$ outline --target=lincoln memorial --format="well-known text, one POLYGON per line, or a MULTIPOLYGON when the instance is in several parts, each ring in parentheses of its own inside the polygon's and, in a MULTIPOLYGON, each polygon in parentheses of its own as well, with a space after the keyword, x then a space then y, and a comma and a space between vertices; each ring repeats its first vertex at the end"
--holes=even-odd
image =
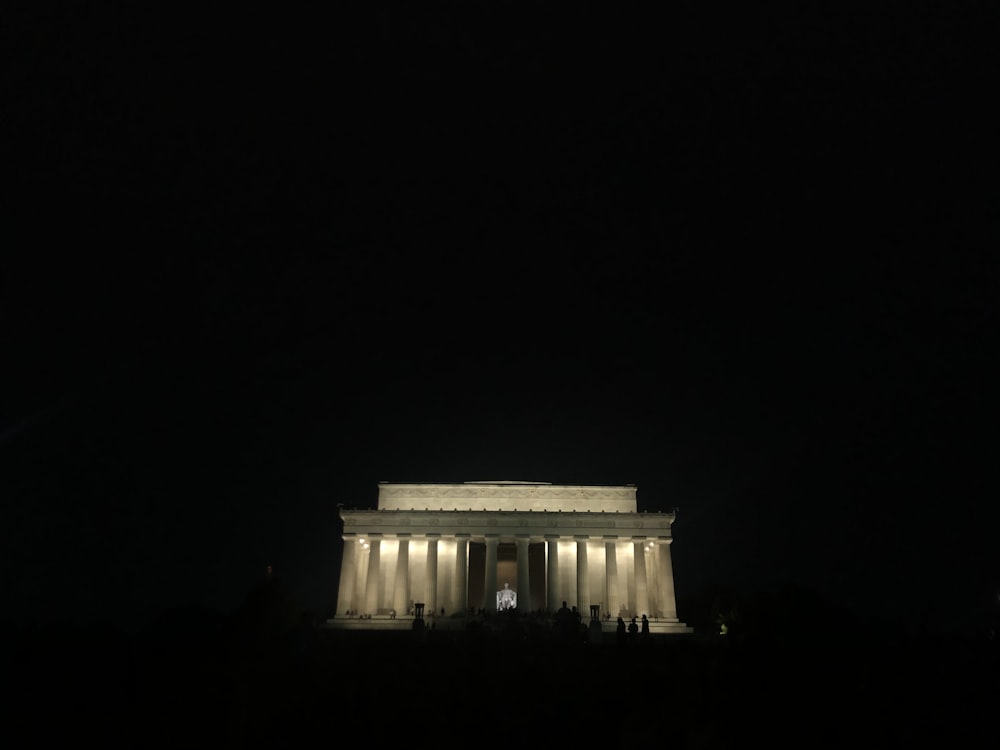
POLYGON ((344 543, 336 612, 327 625, 341 629, 403 629, 421 618, 439 628, 460 628, 473 618, 488 618, 510 608, 521 614, 544 617, 554 614, 564 604, 581 612, 583 624, 598 620, 603 631, 614 631, 619 616, 626 622, 647 615, 652 633, 688 633, 692 630, 677 619, 671 552, 673 512, 638 513, 635 486, 556 485, 538 482, 497 481, 443 484, 379 483, 377 509, 340 509, 344 543))

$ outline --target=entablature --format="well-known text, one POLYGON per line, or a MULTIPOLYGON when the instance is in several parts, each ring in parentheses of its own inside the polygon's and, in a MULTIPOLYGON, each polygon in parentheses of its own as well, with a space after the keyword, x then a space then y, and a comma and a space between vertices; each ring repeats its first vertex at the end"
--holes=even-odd
POLYGON ((391 510, 341 510, 345 536, 356 535, 406 536, 417 538, 429 536, 442 537, 467 536, 473 541, 481 541, 488 537, 499 537, 502 542, 527 537, 535 542, 554 536, 568 540, 585 536, 595 540, 666 539, 671 538, 671 526, 675 519, 675 513, 559 512, 510 511, 391 510))

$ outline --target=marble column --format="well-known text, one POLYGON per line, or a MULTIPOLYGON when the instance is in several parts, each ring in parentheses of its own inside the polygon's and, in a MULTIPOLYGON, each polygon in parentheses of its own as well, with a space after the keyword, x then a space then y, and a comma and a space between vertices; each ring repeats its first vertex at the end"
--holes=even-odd
POLYGON ((670 541, 665 541, 657 544, 659 594, 661 613, 661 618, 670 622, 678 622, 673 577, 670 541))
POLYGON ((368 570, 366 584, 364 614, 377 614, 381 596, 380 555, 381 540, 373 537, 370 542, 368 570))
POLYGON ((355 536, 346 536, 344 540, 336 614, 343 616, 348 610, 352 609, 352 603, 354 598, 357 575, 356 569, 360 544, 355 536))
POLYGON ((438 538, 428 535, 425 577, 425 591, 423 600, 427 611, 437 612, 438 544, 438 538))
POLYGON ((365 604, 368 578, 368 570, 370 558, 370 539, 363 544, 359 544, 356 584, 355 587, 355 593, 351 604, 356 616, 362 613, 365 604))
POLYGON ((635 600, 635 615, 640 618, 642 614, 649 614, 649 605, 646 575, 645 548, 645 541, 633 541, 634 557, 635 600))
POLYGON ((529 568, 529 546, 530 540, 528 536, 520 537, 516 537, 517 558, 517 609, 522 612, 527 612, 531 610, 531 602, 529 568))
POLYGON ((546 601, 548 612, 555 613, 561 606, 560 593, 558 589, 558 535, 545 535, 547 550, 547 582, 546 601))
POLYGON ((398 616, 408 613, 410 574, 409 576, 409 538, 400 536, 395 575, 394 600, 393 606, 398 616))
POLYGON ((469 534, 458 534, 456 538, 456 553, 454 583, 454 595, 453 600, 458 611, 464 616, 468 614, 468 556, 469 534))
POLYGON ((577 581, 576 594, 578 611, 582 613, 589 613, 590 601, 588 566, 587 537, 581 537, 577 536, 577 581))
POLYGON ((606 609, 613 619, 617 617, 621 608, 621 602, 619 590, 617 567, 617 560, 616 541, 605 540, 606 566, 606 583, 607 595, 605 605, 606 609))
POLYGON ((660 593, 659 572, 659 559, 656 545, 651 542, 647 542, 647 588, 650 610, 648 614, 651 619, 659 619, 662 615, 662 609, 660 593))
POLYGON ((486 613, 496 613, 497 574, 498 556, 498 545, 499 539, 497 535, 486 535, 485 542, 486 546, 485 565, 485 580, 482 607, 486 613))

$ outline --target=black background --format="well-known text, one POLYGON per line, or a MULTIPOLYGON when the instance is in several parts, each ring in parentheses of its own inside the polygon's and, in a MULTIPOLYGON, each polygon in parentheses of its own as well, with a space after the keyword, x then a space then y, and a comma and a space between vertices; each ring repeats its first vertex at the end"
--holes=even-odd
POLYGON ((439 5, 337 3, 334 10, 143 4, 118 7, 26 3, 7 11, 5 24, 2 420, 2 541, 6 610, 13 622, 113 622, 132 627, 171 607, 193 604, 226 612, 237 606, 270 565, 304 608, 324 615, 334 608, 340 552, 337 506, 374 507, 378 481, 527 480, 574 484, 637 484, 640 511, 679 509, 673 553, 680 612, 715 584, 750 592, 797 584, 861 615, 935 627, 981 627, 1000 593, 995 527, 995 120, 989 113, 997 66, 985 37, 996 14, 975 3, 672 4, 655 15, 621 7, 533 7, 474 1, 439 5))

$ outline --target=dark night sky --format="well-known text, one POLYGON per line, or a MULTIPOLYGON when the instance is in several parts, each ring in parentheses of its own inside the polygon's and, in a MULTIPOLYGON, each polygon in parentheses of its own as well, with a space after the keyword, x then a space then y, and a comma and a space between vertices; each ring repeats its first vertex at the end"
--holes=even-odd
POLYGON ((971 621, 1000 590, 996 503, 995 183, 992 46, 977 41, 996 13, 919 3, 770 3, 737 9, 714 3, 683 3, 655 18, 616 8, 524 11, 504 2, 432 5, 348 3, 316 16, 269 9, 106 9, 26 3, 4 23, 4 257, 0 306, 3 343, 0 443, 5 610, 17 621, 141 621, 164 608, 194 603, 232 611, 270 563, 304 606, 323 613, 333 605, 340 553, 336 505, 374 506, 378 482, 512 479, 577 484, 637 484, 640 510, 680 508, 673 549, 678 595, 692 596, 711 583, 766 590, 796 582, 856 611, 934 624, 971 621))

